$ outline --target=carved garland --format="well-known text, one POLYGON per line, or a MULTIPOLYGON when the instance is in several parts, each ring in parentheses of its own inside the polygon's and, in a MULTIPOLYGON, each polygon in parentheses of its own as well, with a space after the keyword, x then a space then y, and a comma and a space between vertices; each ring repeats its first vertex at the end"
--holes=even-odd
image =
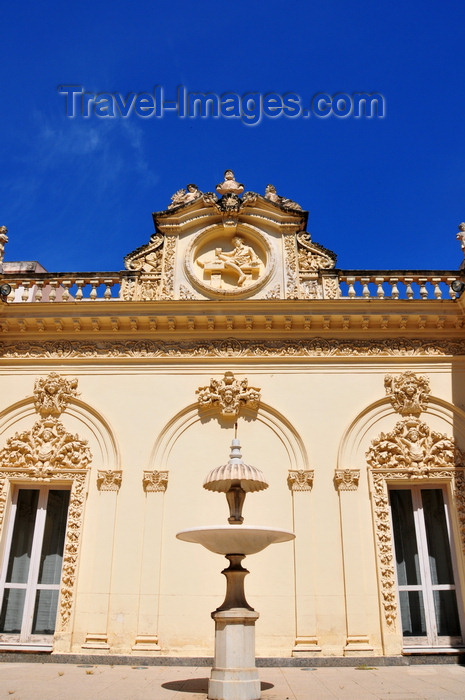
POLYGON ((174 298, 174 275, 177 239, 175 236, 167 236, 165 240, 165 249, 163 265, 163 273, 161 293, 161 299, 167 300, 174 298))
POLYGON ((53 372, 46 377, 37 380, 34 389, 34 404, 39 417, 31 430, 16 434, 7 440, 6 446, 0 451, 0 533, 2 530, 6 505, 11 482, 33 482, 41 484, 66 483, 71 484, 67 526, 64 546, 62 575, 60 593, 60 604, 57 623, 57 631, 64 631, 70 618, 82 526, 87 470, 92 457, 86 441, 67 432, 58 418, 68 405, 71 399, 77 395, 77 380, 68 380, 53 372))
POLYGON ((296 240, 294 234, 285 234, 283 237, 284 244, 285 260, 286 282, 286 298, 290 299, 294 299, 298 298, 298 266, 296 246, 296 240))

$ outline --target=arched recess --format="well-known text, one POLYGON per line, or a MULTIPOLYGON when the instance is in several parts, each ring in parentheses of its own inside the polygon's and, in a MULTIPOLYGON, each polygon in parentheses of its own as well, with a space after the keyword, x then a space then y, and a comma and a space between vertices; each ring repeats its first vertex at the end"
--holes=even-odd
MULTIPOLYGON (((241 413, 241 419, 248 420, 256 419, 271 429, 283 445, 289 458, 289 470, 304 470, 309 468, 308 454, 302 439, 290 422, 279 412, 261 401, 257 413, 245 407, 241 413)), ((203 422, 216 419, 218 415, 217 408, 206 409, 199 413, 198 404, 194 403, 186 407, 172 418, 165 426, 154 444, 149 460, 149 469, 166 470, 172 448, 182 433, 197 422, 203 422)))
MULTIPOLYGON (((157 509, 164 524, 159 525, 160 539, 159 575, 160 587, 158 633, 161 647, 172 651, 178 649, 179 639, 176 629, 182 629, 184 636, 199 654, 211 654, 211 610, 221 602, 224 587, 218 571, 224 562, 197 545, 189 545, 176 539, 176 533, 186 528, 227 523, 228 509, 225 496, 202 489, 202 481, 211 469, 227 461, 231 439, 234 435, 234 420, 224 420, 216 408, 199 410, 198 404, 190 404, 168 421, 153 446, 148 466, 151 470, 167 472, 167 488, 157 509)), ((247 495, 243 513, 246 524, 269 526, 290 530, 294 528, 293 492, 288 485, 289 471, 306 470, 310 462, 303 440, 288 420, 278 411, 262 402, 257 412, 242 407, 238 423, 238 436, 242 444, 244 461, 263 470, 270 487, 263 492, 247 495)), ((262 613, 262 622, 257 633, 257 650, 263 654, 280 655, 284 648, 290 652, 295 642, 295 551, 292 543, 279 545, 279 552, 272 547, 254 556, 246 588, 249 603, 262 613)), ((151 529, 151 546, 153 550, 155 528, 151 529)))
MULTIPOLYGON (((343 471, 359 470, 361 477, 360 485, 368 496, 365 500, 362 493, 358 502, 358 511, 363 513, 365 528, 371 513, 375 562, 377 573, 378 596, 383 650, 385 654, 398 654, 402 652, 403 642, 398 603, 393 536, 389 508, 389 488, 394 487, 427 484, 437 484, 446 488, 450 505, 452 529, 454 536, 461 589, 465 590, 465 470, 463 461, 442 459, 441 455, 434 458, 427 464, 422 462, 419 466, 415 461, 399 467, 394 458, 392 467, 389 451, 397 433, 413 417, 395 412, 389 397, 384 397, 368 406, 354 418, 344 434, 339 447, 337 469, 343 471), (372 443, 384 433, 383 441, 372 443)), ((413 419, 423 424, 427 433, 442 438, 444 453, 454 454, 455 448, 463 450, 465 446, 465 411, 438 397, 429 396, 427 408, 413 419)), ((343 522, 341 528, 345 538, 351 537, 343 522)), ((346 589, 351 584, 346 579, 346 589)), ((424 459, 430 454, 426 450, 424 459)))

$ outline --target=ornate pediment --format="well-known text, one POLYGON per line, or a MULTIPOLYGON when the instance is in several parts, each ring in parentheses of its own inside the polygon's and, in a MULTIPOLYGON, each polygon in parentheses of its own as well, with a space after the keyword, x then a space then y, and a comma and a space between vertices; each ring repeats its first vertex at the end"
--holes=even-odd
POLYGON ((155 232, 147 244, 136 249, 125 258, 126 269, 134 274, 124 276, 121 288, 121 296, 124 300, 139 301, 236 298, 289 299, 332 298, 339 295, 339 289, 331 275, 320 276, 320 272, 333 269, 337 260, 335 254, 312 240, 306 229, 308 214, 296 201, 278 194, 274 185, 267 185, 263 195, 245 189, 243 184, 237 181, 232 170, 227 170, 221 183, 216 186, 216 191, 203 191, 191 183, 173 193, 168 208, 153 215, 155 232))

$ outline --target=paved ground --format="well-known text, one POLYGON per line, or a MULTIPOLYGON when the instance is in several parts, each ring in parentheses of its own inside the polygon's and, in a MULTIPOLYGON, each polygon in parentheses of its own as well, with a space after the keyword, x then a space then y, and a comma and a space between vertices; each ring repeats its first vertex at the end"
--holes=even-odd
MULTIPOLYGON (((206 700, 209 669, 204 667, 83 665, 42 663, 6 663, 0 663, 0 699, 19 700, 206 700)), ((346 667, 260 668, 259 673, 262 683, 262 700, 373 700, 377 699, 388 700, 444 700, 465 698, 465 667, 456 665, 420 665, 403 667, 346 667)))

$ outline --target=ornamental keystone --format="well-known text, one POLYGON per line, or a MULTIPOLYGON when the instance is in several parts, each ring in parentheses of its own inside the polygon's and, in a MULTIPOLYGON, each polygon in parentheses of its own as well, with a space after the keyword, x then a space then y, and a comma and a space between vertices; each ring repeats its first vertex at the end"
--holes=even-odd
POLYGON ((232 418, 236 418, 239 414, 241 408, 246 406, 252 409, 257 409, 261 398, 260 389, 255 387, 249 387, 247 378, 240 380, 236 379, 233 372, 227 371, 221 380, 211 379, 209 386, 201 387, 196 390, 199 408, 219 407, 222 416, 232 418))

